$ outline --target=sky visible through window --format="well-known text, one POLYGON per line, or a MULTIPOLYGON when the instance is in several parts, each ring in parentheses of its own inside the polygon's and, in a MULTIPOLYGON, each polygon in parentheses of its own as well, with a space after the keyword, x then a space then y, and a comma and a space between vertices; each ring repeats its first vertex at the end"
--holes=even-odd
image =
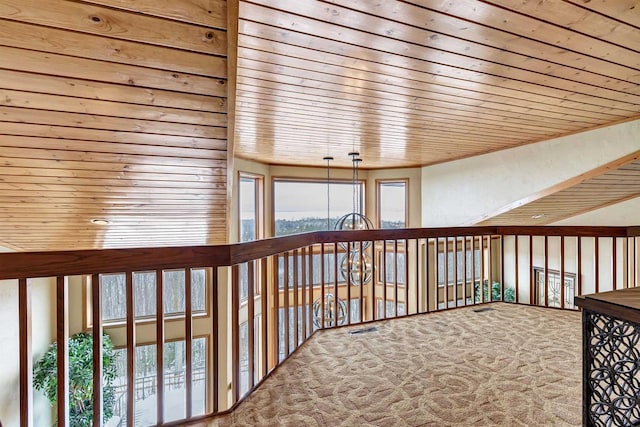
MULTIPOLYGON (((283 235, 327 229, 327 182, 290 181, 279 180, 274 182, 274 219, 276 227, 275 235, 283 235)), ((329 188, 329 199, 330 203, 329 218, 329 228, 332 229, 337 220, 342 216, 354 210, 353 185, 349 182, 331 182, 329 188)), ((355 201, 358 206, 364 206, 364 195, 355 201)), ((362 195, 363 183, 357 183, 357 194, 362 195)))

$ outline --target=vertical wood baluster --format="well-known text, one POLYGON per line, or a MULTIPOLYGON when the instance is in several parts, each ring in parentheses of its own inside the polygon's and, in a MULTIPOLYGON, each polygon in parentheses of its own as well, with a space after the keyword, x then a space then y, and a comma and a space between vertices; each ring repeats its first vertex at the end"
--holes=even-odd
POLYGON ((463 249, 462 247, 463 252, 462 257, 463 255, 463 267, 462 294, 463 306, 467 306, 467 276, 468 272, 467 263, 467 241, 468 239, 466 235, 463 239, 463 249))
MULTIPOLYGON (((415 238, 414 266, 415 270, 415 300, 416 314, 419 314, 421 312, 420 307, 421 296, 420 289, 420 271, 419 256, 420 240, 415 238)), ((407 273, 408 271, 408 267, 409 255, 408 252, 406 256, 407 268, 407 273)), ((407 274, 407 283, 409 280, 408 273, 407 274)))
POLYGON ((102 345, 102 317, 101 294, 100 277, 98 274, 92 275, 92 311, 93 359, 93 426, 103 426, 103 392, 102 385, 103 369, 102 360, 103 356, 102 345))
POLYGON ((301 286, 302 290, 301 294, 302 300, 301 310, 302 316, 302 341, 305 342, 308 336, 307 325, 307 315, 309 308, 307 305, 307 266, 306 268, 307 260, 307 249, 302 247, 301 252, 301 273, 302 279, 301 286))
POLYGON ((339 326, 339 321, 338 302, 339 298, 338 275, 338 244, 334 242, 334 292, 335 290, 333 305, 334 303, 334 322, 333 327, 339 326))
POLYGON ((192 339, 193 341, 193 306, 192 283, 192 272, 191 268, 187 268, 184 270, 185 278, 185 365, 185 379, 186 411, 186 418, 189 419, 192 417, 193 388, 192 339))
MULTIPOLYGON (((408 239, 404 239, 404 258, 405 262, 404 275, 405 290, 405 294, 404 298, 405 304, 404 316, 409 316, 409 288, 410 284, 409 275, 409 243, 408 239)), ((417 290, 416 292, 416 300, 417 298, 417 290)))
POLYGON ((549 277, 548 268, 549 264, 548 241, 548 237, 546 234, 544 237, 544 272, 545 270, 544 277, 544 307, 548 307, 549 303, 548 305, 549 277))
POLYGON ((458 307, 458 266, 457 262, 458 250, 458 237, 453 237, 453 262, 454 278, 453 276, 454 286, 453 291, 454 307, 458 307))
POLYGON ((293 251, 293 281, 292 285, 293 297, 293 318, 294 334, 293 338, 294 342, 294 349, 298 348, 299 342, 299 321, 300 323, 299 314, 299 281, 300 279, 298 274, 299 262, 299 253, 297 249, 293 251))
POLYGON ((376 320, 378 316, 377 309, 376 295, 377 275, 377 270, 379 267, 377 262, 376 246, 376 242, 372 240, 371 244, 372 250, 372 281, 371 279, 372 288, 371 292, 372 296, 370 304, 372 308, 371 312, 372 316, 371 319, 376 320))
POLYGON ((256 260, 252 260, 247 263, 248 296, 247 313, 248 346, 248 389, 253 390, 255 383, 255 271, 254 269, 256 260))
POLYGON ((479 281, 480 283, 480 302, 483 303, 485 302, 484 283, 486 275, 485 266, 484 243, 484 235, 479 236, 480 248, 480 266, 481 276, 479 281))
POLYGON ((617 239, 616 237, 612 237, 612 281, 613 283, 612 290, 617 290, 618 286, 617 285, 617 239))
POLYGON ((285 358, 289 356, 290 352, 290 336, 289 332, 290 316, 290 309, 289 286, 289 252, 284 253, 284 287, 283 291, 284 297, 283 307, 284 315, 284 336, 285 358))
POLYGON ((565 241, 564 235, 560 237, 560 285, 561 289, 560 302, 560 307, 564 309, 565 307, 565 291, 566 293, 564 281, 565 273, 565 241))
POLYGON ((68 281, 66 277, 59 275, 56 279, 56 318, 57 364, 57 423, 58 427, 70 427, 69 416, 69 345, 69 328, 68 281))
POLYGON ((325 297, 326 293, 325 292, 325 268, 329 266, 325 266, 325 244, 322 242, 320 251, 321 259, 320 265, 321 283, 321 299, 320 303, 321 311, 321 318, 318 323, 320 324, 320 329, 324 329, 326 327, 325 320, 325 297))
POLYGON ((259 263, 261 272, 260 276, 261 296, 260 300, 261 304, 261 345, 262 369, 260 377, 264 378, 267 374, 269 370, 268 367, 268 310, 267 269, 267 258, 262 258, 259 263))
POLYGON ((582 274, 582 261, 581 263, 582 257, 582 246, 581 244, 582 238, 578 236, 577 239, 577 275, 576 280, 577 278, 577 283, 578 295, 582 295, 582 282, 581 278, 582 274))
POLYGON ((347 242, 346 263, 346 280, 347 302, 347 312, 346 316, 347 318, 346 324, 349 325, 351 324, 351 273, 352 264, 353 260, 351 258, 352 245, 351 242, 347 242))
POLYGON ((31 284, 29 280, 22 278, 18 280, 19 324, 19 335, 20 381, 20 425, 24 427, 33 427, 33 392, 32 380, 33 376, 32 347, 32 303, 31 284))
POLYGON ((359 311, 359 320, 361 324, 364 319, 364 300, 363 296, 364 292, 364 262, 365 260, 362 241, 358 243, 359 245, 359 250, 362 257, 360 264, 359 287, 359 300, 360 304, 359 311))
POLYGON ((279 254, 274 257, 273 281, 274 293, 274 329, 275 351, 275 359, 274 367, 280 364, 280 286, 279 265, 283 255, 279 254))
POLYGON ((519 236, 515 234, 515 249, 514 253, 515 259, 515 295, 514 299, 516 303, 519 303, 519 270, 518 261, 519 263, 518 246, 519 236))
POLYGON ((447 237, 443 239, 444 244, 443 248, 444 262, 444 309, 449 309, 449 286, 448 265, 449 267, 448 260, 448 252, 449 238, 447 237))
POLYGON ((157 409, 157 423, 161 425, 164 421, 164 343, 165 339, 164 318, 164 278, 162 270, 156 270, 156 357, 157 409))
POLYGON ((488 261, 487 262, 488 266, 487 277, 487 291, 488 301, 491 302, 493 301, 492 291, 493 279, 493 265, 492 242, 492 236, 488 234, 487 239, 487 257, 488 261))
POLYGON ((595 237, 594 248, 594 265, 595 269, 594 273, 595 277, 595 293, 599 293, 599 237, 595 237))
POLYGON ((529 280, 530 288, 529 295, 530 293, 529 300, 529 304, 534 306, 535 296, 534 271, 533 260, 533 236, 529 234, 529 280))
POLYGON ((310 246, 308 249, 308 276, 309 295, 307 311, 308 319, 307 323, 308 331, 307 338, 313 333, 313 314, 314 290, 314 270, 313 263, 314 251, 314 247, 310 246))
POLYGON ((500 276, 501 287, 500 285, 501 293, 501 298, 500 300, 504 302, 505 298, 505 278, 504 245, 504 237, 502 234, 500 237, 500 264, 501 268, 500 270, 501 278, 500 276))
POLYGON ((386 319, 387 317, 387 303, 386 305, 387 299, 387 270, 386 265, 387 265, 386 261, 387 251, 387 241, 385 240, 383 241, 382 258, 382 280, 383 304, 383 318, 386 319))
POLYGON ((239 326, 239 316, 240 298, 239 296, 241 283, 240 282, 240 272, 239 265, 237 264, 232 267, 232 270, 231 300, 232 300, 231 312, 232 352, 232 373, 231 392, 234 404, 240 400, 240 372, 239 365, 240 349, 239 326))
MULTIPOLYGON (((426 312, 431 312, 430 305, 430 281, 431 277, 430 272, 430 239, 426 238, 425 255, 425 294, 426 312)), ((437 288, 437 282, 436 285, 437 288)))
MULTIPOLYGON (((218 294, 219 287, 218 276, 219 272, 217 267, 212 267, 212 274, 211 299, 212 332, 213 331, 212 343, 213 359, 213 366, 211 378, 213 391, 213 413, 218 413, 219 409, 220 388, 219 381, 219 340, 221 333, 218 315, 219 311, 218 302, 219 301, 218 294)), ((265 340, 265 347, 264 351, 265 357, 265 370, 267 361, 266 358, 267 353, 265 340)), ((263 297, 266 297, 266 288, 262 288, 264 289, 263 297)), ((266 262, 264 263, 264 267, 266 268, 266 262)), ((265 268, 264 274, 266 275, 266 270, 265 268)), ((266 287, 266 279, 264 284, 266 287)))
POLYGON ((395 312, 395 318, 399 317, 398 302, 398 241, 394 239, 394 290, 395 312))
POLYGON ((476 273, 475 264, 476 254, 475 250, 476 240, 475 236, 471 236, 471 265, 472 271, 471 278, 472 278, 470 290, 472 295, 471 305, 474 305, 476 302, 475 287, 476 277, 476 273))
POLYGON ((127 427, 133 427, 135 423, 135 359, 136 328, 135 327, 135 296, 133 278, 133 272, 126 272, 126 337, 127 359, 127 427))

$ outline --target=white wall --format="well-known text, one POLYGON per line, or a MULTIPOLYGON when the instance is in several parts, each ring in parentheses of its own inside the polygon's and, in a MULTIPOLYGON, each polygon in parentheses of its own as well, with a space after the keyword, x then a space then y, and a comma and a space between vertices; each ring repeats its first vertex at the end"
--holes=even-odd
POLYGON ((640 120, 612 126, 470 158, 435 165, 422 168, 422 226, 429 227, 466 225, 511 203, 640 149, 638 138, 640 134, 640 120))

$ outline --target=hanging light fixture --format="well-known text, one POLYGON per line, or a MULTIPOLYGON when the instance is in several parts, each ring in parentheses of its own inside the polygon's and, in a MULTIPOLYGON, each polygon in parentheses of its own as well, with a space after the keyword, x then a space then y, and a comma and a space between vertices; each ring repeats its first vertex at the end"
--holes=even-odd
POLYGON ((312 308, 313 312, 313 324, 318 329, 322 329, 323 327, 331 327, 344 325, 346 321, 347 306, 345 301, 337 297, 337 304, 336 301, 336 297, 331 293, 327 293, 324 297, 324 303, 321 296, 314 301, 312 308))
MULTIPOLYGON (((373 268, 371 256, 368 253, 368 249, 371 245, 371 241, 365 241, 357 244, 340 243, 340 247, 346 251, 340 264, 340 271, 342 276, 345 280, 349 280, 350 284, 357 286, 368 283, 372 278, 373 268)), ((335 226, 335 230, 368 230, 373 228, 373 223, 362 213, 361 196, 359 189, 358 174, 358 168, 362 160, 359 156, 359 152, 354 151, 347 154, 351 157, 352 163, 353 211, 341 217, 337 222, 335 226)))
POLYGON ((360 230, 371 229, 374 227, 372 221, 362 214, 361 198, 358 189, 358 167, 362 160, 363 159, 359 158, 360 153, 355 151, 348 154, 352 160, 352 180, 353 208, 352 212, 343 216, 336 222, 335 229, 338 230, 360 230))

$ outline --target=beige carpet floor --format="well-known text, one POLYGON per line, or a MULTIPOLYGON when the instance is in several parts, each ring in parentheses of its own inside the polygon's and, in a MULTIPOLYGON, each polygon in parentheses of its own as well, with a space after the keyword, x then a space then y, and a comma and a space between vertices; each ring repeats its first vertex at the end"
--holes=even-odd
POLYGON ((549 309, 496 303, 483 306, 492 310, 475 312, 473 307, 321 332, 294 355, 229 416, 214 421, 211 426, 561 426, 581 425, 581 325, 579 313, 549 309), (376 326, 378 331, 353 336, 349 331, 376 326))

